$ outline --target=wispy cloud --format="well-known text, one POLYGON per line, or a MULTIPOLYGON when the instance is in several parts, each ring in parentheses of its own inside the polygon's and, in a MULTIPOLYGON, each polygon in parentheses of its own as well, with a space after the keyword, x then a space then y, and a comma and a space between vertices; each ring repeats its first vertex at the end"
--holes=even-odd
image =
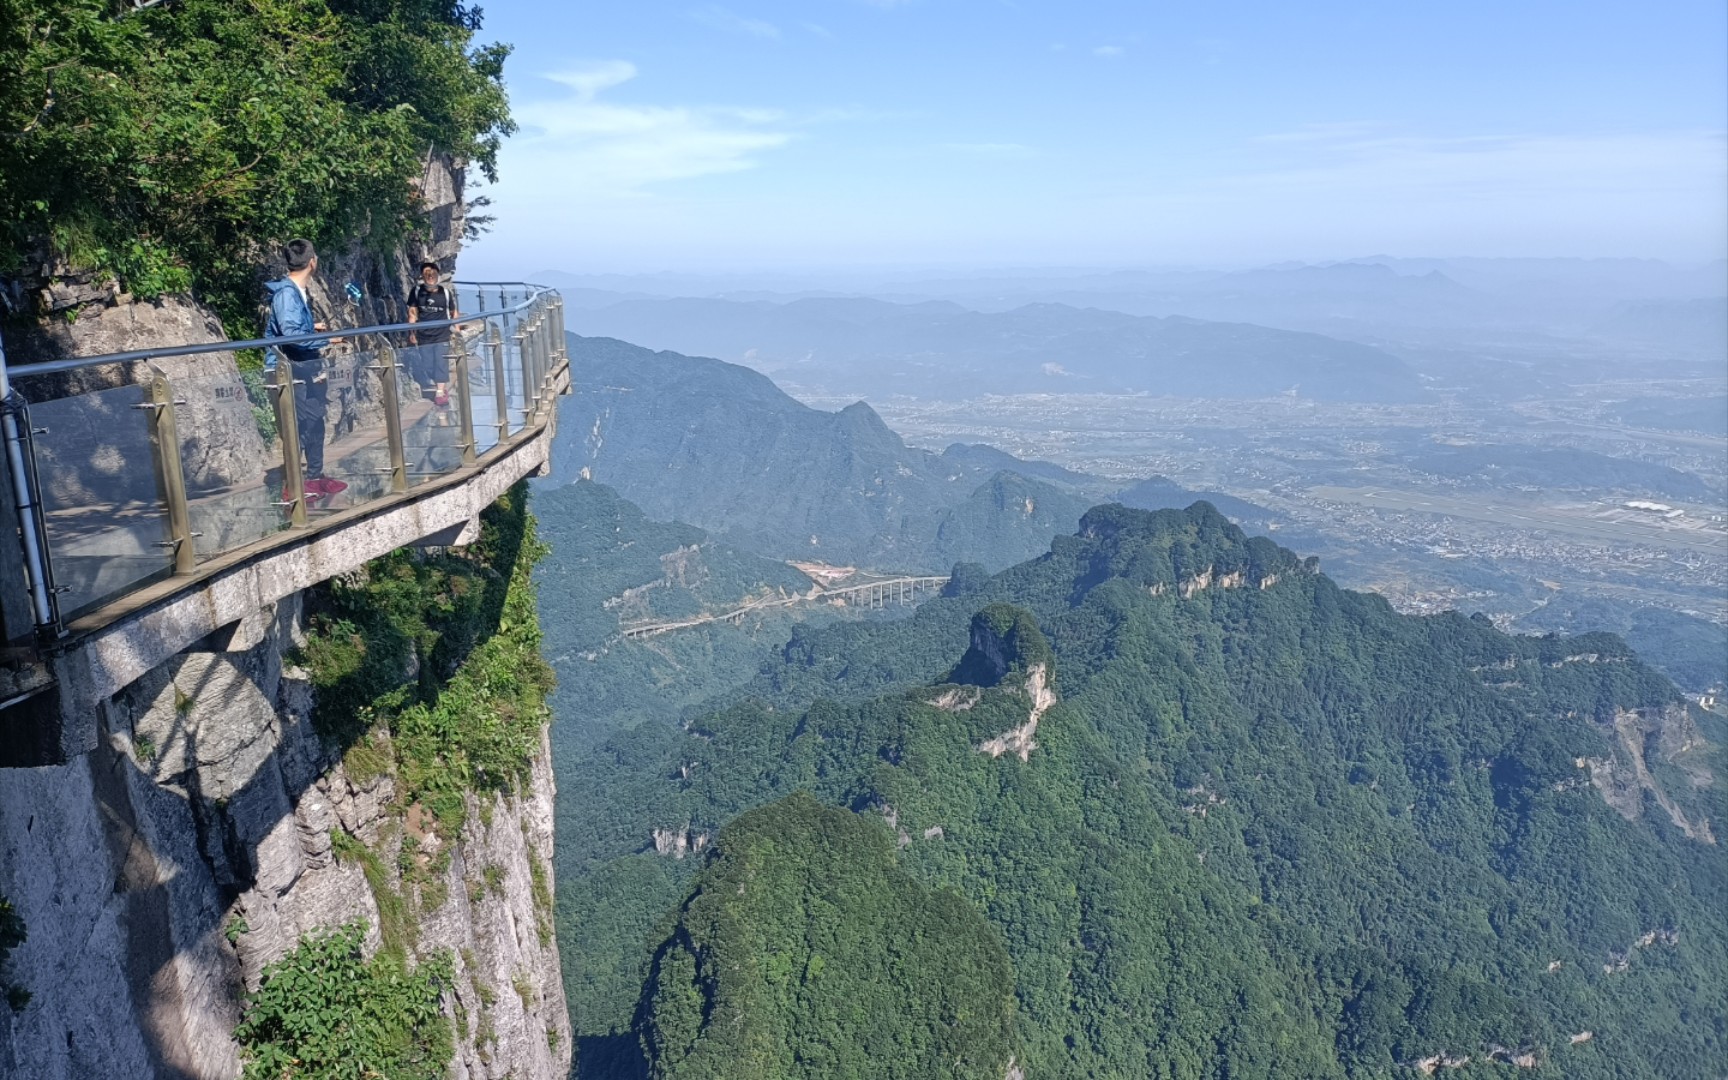
POLYGON ((1234 178, 1235 184, 1288 191, 1351 190, 1404 198, 1420 192, 1504 201, 1508 198, 1610 194, 1649 197, 1723 183, 1728 137, 1719 131, 1594 135, 1496 135, 1440 137, 1392 133, 1368 123, 1318 124, 1254 139, 1263 156, 1262 166, 1234 178))
POLYGON ((563 97, 517 103, 513 110, 523 129, 512 147, 515 153, 535 159, 521 173, 544 178, 549 191, 600 197, 638 196, 653 185, 708 175, 737 172, 757 167, 759 155, 787 144, 795 137, 779 110, 708 105, 652 105, 615 103, 601 98, 638 76, 635 65, 614 59, 545 76, 570 92, 563 97))
POLYGON ((1095 56, 1107 58, 1112 58, 1119 57, 1125 54, 1126 49, 1121 46, 1115 45, 1104 45, 1095 47, 1092 51, 1095 56))
POLYGON ((1020 143, 1002 142, 956 142, 944 144, 945 149, 958 153, 982 157, 1001 158, 1020 158, 1034 156, 1037 152, 1031 147, 1020 143))
POLYGON ((807 32, 815 36, 830 40, 834 40, 835 36, 833 32, 820 24, 806 21, 800 21, 799 26, 807 32))
POLYGON ((689 12, 690 17, 703 24, 715 29, 757 38, 779 40, 782 35, 780 29, 775 25, 766 21, 741 15, 717 4, 709 4, 689 12))
POLYGON ((1269 145, 1288 144, 1341 144, 1357 139, 1365 139, 1386 133, 1382 125, 1369 122, 1351 121, 1306 124, 1289 131, 1277 132, 1256 136, 1253 141, 1269 145))

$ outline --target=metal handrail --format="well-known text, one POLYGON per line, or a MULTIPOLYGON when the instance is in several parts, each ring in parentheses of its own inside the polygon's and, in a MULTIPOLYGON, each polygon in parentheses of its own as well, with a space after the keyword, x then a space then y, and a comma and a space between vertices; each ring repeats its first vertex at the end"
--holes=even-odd
POLYGON ((515 282, 458 282, 451 285, 476 287, 512 285, 536 291, 518 303, 507 307, 484 310, 450 319, 373 325, 317 331, 308 334, 146 349, 17 365, 11 373, 17 378, 70 371, 103 364, 135 362, 163 358, 276 347, 282 345, 377 333, 407 332, 457 326, 472 322, 484 321, 523 311, 545 296, 557 294, 551 287, 515 282))
MULTIPOLYGON (((407 402, 398 387, 397 367, 402 363, 386 335, 476 324, 492 326, 469 344, 456 334, 448 351, 450 395, 458 424, 454 446, 440 441, 435 411, 414 421, 422 437, 419 477, 441 475, 474 465, 511 445, 510 436, 541 427, 566 358, 562 343, 562 300, 554 289, 529 283, 455 282, 456 288, 498 288, 501 306, 445 319, 341 328, 302 335, 151 348, 17 366, 10 371, 14 380, 105 365, 275 347, 284 344, 376 335, 374 362, 364 366, 377 380, 370 393, 360 390, 360 366, 373 349, 325 358, 332 385, 344 388, 331 419, 338 436, 331 446, 351 506, 408 491, 410 471, 405 454, 404 418, 407 402), (504 355, 507 340, 520 367, 520 386, 507 385, 504 355), (498 413, 483 426, 491 446, 481 453, 475 403, 498 413), (367 457, 387 449, 388 469, 367 470, 367 457), (382 410, 382 432, 371 431, 378 417, 355 424, 370 408, 382 410), (374 491, 373 471, 389 476, 386 491, 374 491), (504 305, 504 289, 523 290, 522 300, 504 305), (347 449, 336 452, 345 430, 347 449)), ((296 397, 301 393, 297 365, 279 364, 266 374, 267 403, 253 397, 254 408, 268 405, 275 414, 277 441, 265 437, 260 479, 247 485, 227 478, 195 499, 190 496, 180 450, 181 426, 189 415, 196 430, 199 413, 178 413, 185 404, 166 370, 151 364, 141 385, 148 399, 130 408, 146 410, 149 453, 155 476, 155 500, 98 495, 97 503, 70 501, 59 512, 45 507, 36 468, 39 452, 52 464, 58 443, 34 444, 22 400, 0 411, 0 426, 18 521, 31 610, 38 639, 62 637, 66 623, 57 594, 73 587, 56 583, 54 531, 47 520, 58 512, 81 516, 86 529, 95 509, 99 535, 138 544, 139 506, 146 517, 160 514, 166 539, 144 545, 172 550, 169 562, 123 582, 87 570, 82 608, 105 604, 143 588, 164 575, 183 576, 197 573, 201 563, 241 549, 278 530, 318 529, 307 509, 329 509, 330 485, 310 489, 302 470, 296 397), (259 537, 225 527, 195 546, 194 512, 218 515, 265 512, 259 537)), ((73 571, 95 558, 72 525, 63 539, 73 571)), ((231 398, 220 372, 196 378, 216 381, 202 400, 231 398)), ((70 413, 80 423, 99 424, 81 417, 106 417, 103 402, 93 400, 88 413, 70 413)), ((4 354, 0 352, 0 391, 7 387, 4 354)), ((85 397, 76 393, 47 399, 56 403, 85 397)), ((8 624, 6 636, 16 640, 22 627, 8 624)), ((246 462, 247 441, 232 444, 246 462)), ((185 398, 201 400, 196 392, 186 389, 185 398)))

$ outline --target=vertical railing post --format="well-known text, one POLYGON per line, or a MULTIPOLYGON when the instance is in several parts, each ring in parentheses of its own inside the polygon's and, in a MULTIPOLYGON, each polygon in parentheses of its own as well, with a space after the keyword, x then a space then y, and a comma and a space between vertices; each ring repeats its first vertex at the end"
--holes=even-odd
POLYGON ((553 367, 556 368, 567 360, 567 351, 564 324, 563 302, 561 296, 552 300, 553 324, 553 367))
POLYGON ((502 328, 496 323, 489 325, 489 338, 488 342, 491 359, 497 429, 497 442, 502 445, 507 439, 509 430, 508 411, 508 394, 503 353, 502 328))
POLYGON ((395 350, 382 335, 378 335, 377 361, 373 368, 380 377, 380 390, 383 400, 390 471, 390 492, 395 493, 407 492, 408 488, 405 441, 402 427, 400 389, 395 350))
POLYGON ((537 416, 543 413, 548 403, 546 390, 548 377, 551 340, 548 306, 541 300, 535 324, 536 332, 535 350, 536 380, 536 410, 537 416))
POLYGON ((533 417, 537 409, 537 389, 533 373, 532 322, 519 319, 516 335, 519 365, 521 370, 524 419, 524 426, 530 426, 533 422, 533 417))
POLYGON ((269 388, 274 392, 273 402, 282 449, 283 461, 283 482, 282 505, 287 506, 291 527, 304 527, 307 523, 303 477, 292 364, 286 357, 281 357, 273 371, 274 378, 269 388))
POLYGON ((33 445, 27 401, 10 383, 3 342, 0 345, 0 432, 10 497, 8 520, 15 514, 18 525, 18 560, 9 549, 0 564, 13 572, 22 568, 27 604, 20 605, 15 580, 6 582, 0 608, 6 617, 5 636, 9 640, 23 638, 24 619, 17 608, 27 605, 37 638, 49 642, 64 635, 52 569, 52 560, 33 445))
POLYGON ((469 372, 469 354, 460 334, 452 334, 450 342, 451 372, 457 393, 460 430, 461 462, 463 466, 474 465, 477 459, 473 417, 473 405, 469 372))
POLYGON ((171 381, 163 370, 152 368, 153 376, 149 385, 149 399, 145 405, 148 417, 149 440, 157 474, 158 488, 166 505, 169 537, 160 543, 173 549, 175 574, 189 574, 196 568, 196 554, 177 429, 177 416, 171 381))

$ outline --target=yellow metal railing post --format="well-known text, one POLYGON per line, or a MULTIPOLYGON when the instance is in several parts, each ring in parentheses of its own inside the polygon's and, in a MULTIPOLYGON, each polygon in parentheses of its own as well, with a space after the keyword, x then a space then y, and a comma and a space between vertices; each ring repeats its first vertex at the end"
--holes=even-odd
POLYGON ((283 482, 282 505, 287 506, 291 527, 303 527, 307 524, 300 442, 298 430, 292 362, 283 357, 273 371, 274 378, 269 388, 273 391, 273 399, 283 458, 283 482))
POLYGON ((489 327, 489 347, 492 369, 497 429, 497 440, 500 445, 507 439, 509 429, 508 416, 508 391, 506 382, 502 330, 496 323, 489 327))
POLYGON ((469 373, 469 354, 460 334, 452 334, 450 345, 450 367, 457 394, 460 430, 461 462, 464 467, 475 464, 477 457, 473 418, 473 406, 469 373))
POLYGON ((152 368, 153 376, 149 385, 149 399, 145 406, 148 414, 149 439, 157 473, 158 488, 166 505, 169 537, 160 543, 173 549, 175 574, 190 574, 196 569, 195 534, 192 530, 177 428, 177 418, 171 382, 165 372, 152 368))
POLYGON ((393 494, 408 491, 408 477, 404 434, 402 428, 400 390, 395 351, 382 335, 378 335, 378 361, 372 368, 380 377, 380 392, 383 400, 390 471, 390 489, 393 494))

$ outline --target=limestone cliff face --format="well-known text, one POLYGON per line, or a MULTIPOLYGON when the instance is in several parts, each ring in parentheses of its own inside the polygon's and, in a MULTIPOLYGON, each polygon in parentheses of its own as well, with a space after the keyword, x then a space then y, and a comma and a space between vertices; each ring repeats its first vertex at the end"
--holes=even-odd
POLYGON ((284 660, 301 634, 298 598, 243 624, 235 640, 175 657, 100 707, 103 745, 64 767, 0 771, 0 891, 18 907, 30 936, 11 956, 6 977, 32 994, 28 1006, 16 1014, 0 1005, 0 1077, 63 1080, 108 1077, 228 1078, 238 1075, 242 1059, 232 1036, 245 992, 307 932, 365 919, 375 948, 381 923, 380 890, 409 914, 412 956, 453 953, 456 979, 443 1000, 456 1029, 457 1051, 450 1073, 459 1078, 563 1078, 569 1069, 571 1041, 550 917, 553 782, 544 738, 528 779, 515 796, 469 797, 467 821, 441 860, 435 834, 417 836, 420 863, 440 868, 404 885, 403 837, 416 830, 416 814, 400 812, 389 775, 355 775, 321 741, 309 722, 312 693, 305 674, 284 660), (384 879, 370 883, 361 865, 336 853, 359 844, 373 852, 384 879))

